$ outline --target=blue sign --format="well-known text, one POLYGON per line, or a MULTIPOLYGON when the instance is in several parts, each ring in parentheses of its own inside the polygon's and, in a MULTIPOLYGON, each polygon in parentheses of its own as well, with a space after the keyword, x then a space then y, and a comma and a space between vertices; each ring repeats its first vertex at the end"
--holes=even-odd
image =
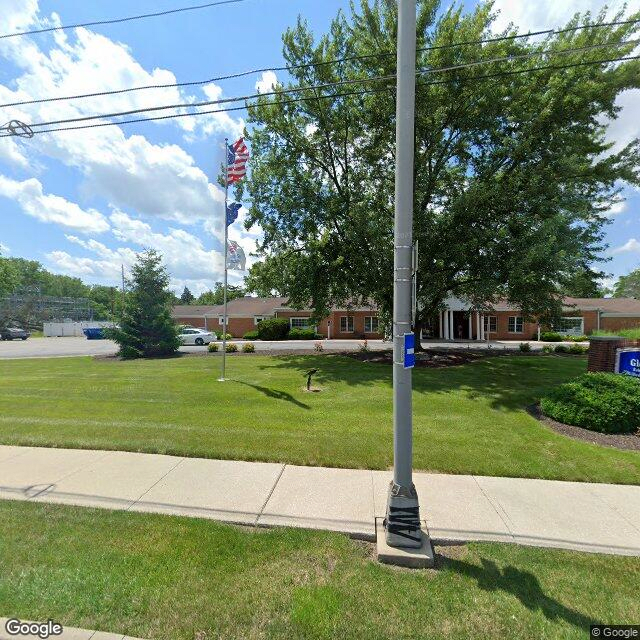
POLYGON ((415 337, 413 333, 404 333, 404 352, 403 365, 405 369, 412 368, 415 366, 415 337))
POLYGON ((616 373, 619 373, 640 378, 640 350, 634 349, 617 349, 616 368, 616 373))

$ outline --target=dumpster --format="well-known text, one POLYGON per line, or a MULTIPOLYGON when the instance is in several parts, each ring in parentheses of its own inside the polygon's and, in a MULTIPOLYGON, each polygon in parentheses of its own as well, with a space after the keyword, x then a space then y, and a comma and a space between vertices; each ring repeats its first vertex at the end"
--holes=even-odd
POLYGON ((86 328, 82 331, 86 336, 88 340, 105 339, 103 328, 99 327, 95 328, 86 328))

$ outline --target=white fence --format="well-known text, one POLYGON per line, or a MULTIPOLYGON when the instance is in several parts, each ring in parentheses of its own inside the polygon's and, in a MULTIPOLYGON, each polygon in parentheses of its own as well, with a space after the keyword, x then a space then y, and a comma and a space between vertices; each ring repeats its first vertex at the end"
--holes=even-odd
POLYGON ((71 337, 84 336, 83 330, 86 328, 112 327, 114 323, 106 321, 84 321, 80 322, 45 322, 43 326, 43 333, 45 337, 71 337))

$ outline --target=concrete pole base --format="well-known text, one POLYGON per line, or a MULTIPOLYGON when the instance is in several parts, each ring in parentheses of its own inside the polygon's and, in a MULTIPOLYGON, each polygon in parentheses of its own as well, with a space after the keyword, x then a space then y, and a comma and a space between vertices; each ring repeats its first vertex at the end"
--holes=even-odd
POLYGON ((384 523, 386 543, 391 547, 419 548, 422 544, 418 497, 413 483, 408 487, 401 486, 391 481, 389 488, 386 515, 384 523))
POLYGON ((405 547, 398 547, 390 546, 387 542, 383 518, 376 518, 376 534, 377 556, 379 562, 386 564, 400 566, 410 568, 433 568, 435 565, 435 556, 432 544, 427 531, 426 526, 419 530, 421 542, 420 546, 411 548, 405 547))

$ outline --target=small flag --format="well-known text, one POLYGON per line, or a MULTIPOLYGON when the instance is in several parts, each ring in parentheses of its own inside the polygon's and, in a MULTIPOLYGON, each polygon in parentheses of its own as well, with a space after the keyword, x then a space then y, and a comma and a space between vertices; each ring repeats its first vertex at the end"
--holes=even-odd
POLYGON ((236 241, 230 241, 228 247, 228 269, 235 270, 246 270, 246 257, 242 247, 240 247, 236 241))
POLYGON ((229 226, 238 219, 238 212, 242 205, 239 203, 232 203, 227 206, 226 213, 226 225, 229 226))
POLYGON ((227 160, 228 184, 232 184, 241 180, 246 175, 246 164, 249 157, 248 149, 244 141, 244 137, 240 139, 231 145, 228 145, 227 156, 227 160))

